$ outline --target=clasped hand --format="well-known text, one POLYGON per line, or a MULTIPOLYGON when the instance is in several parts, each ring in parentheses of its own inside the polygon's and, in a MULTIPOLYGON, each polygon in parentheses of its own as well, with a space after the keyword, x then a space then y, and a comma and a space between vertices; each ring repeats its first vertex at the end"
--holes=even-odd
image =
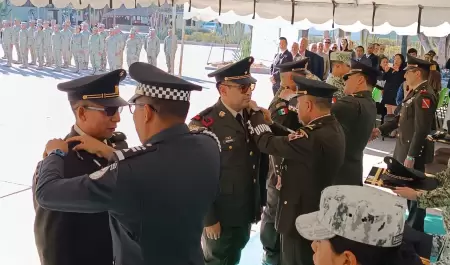
POLYGON ((87 135, 81 136, 75 136, 70 138, 66 140, 58 139, 53 139, 49 141, 46 145, 45 151, 43 157, 45 158, 48 154, 57 149, 67 153, 69 148, 68 147, 68 143, 73 142, 80 142, 72 149, 75 151, 84 150, 88 152, 96 155, 100 157, 107 158, 114 150, 113 148, 98 140, 92 137, 87 135))
POLYGON ((271 116, 269 110, 259 107, 255 101, 251 100, 249 104, 249 112, 253 110, 254 111, 261 111, 263 113, 264 117, 264 119, 267 123, 272 124, 273 122, 271 118, 271 116))

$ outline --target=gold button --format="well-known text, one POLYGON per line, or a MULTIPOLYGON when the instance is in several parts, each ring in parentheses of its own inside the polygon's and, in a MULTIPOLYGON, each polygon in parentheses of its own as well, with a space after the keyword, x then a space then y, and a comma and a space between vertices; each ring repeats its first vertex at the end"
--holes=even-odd
POLYGON ((254 179, 253 182, 256 183, 256 179, 254 179))
POLYGON ((230 151, 232 148, 232 146, 229 146, 230 151))
POLYGON ((284 201, 285 206, 287 203, 287 201, 284 201))
POLYGON ((253 165, 253 169, 257 168, 255 167, 257 166, 253 165))
POLYGON ((249 143, 249 139, 247 139, 247 143, 249 143))
POLYGON ((253 154, 253 152, 251 150, 249 154, 251 157, 253 154))
POLYGON ((399 137, 399 134, 397 134, 397 137, 399 137))

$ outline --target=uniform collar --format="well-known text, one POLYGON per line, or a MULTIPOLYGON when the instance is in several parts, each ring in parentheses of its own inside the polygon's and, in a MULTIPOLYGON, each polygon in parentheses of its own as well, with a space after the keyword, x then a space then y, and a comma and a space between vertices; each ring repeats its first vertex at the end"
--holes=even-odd
MULTIPOLYGON (((86 135, 88 135, 80 128, 79 127, 79 126, 75 124, 73 127, 74 131, 79 135, 81 136, 86 135)), ((107 140, 106 139, 102 141, 105 142, 103 143, 108 144, 107 140)))
POLYGON ((331 116, 331 114, 326 114, 321 116, 320 116, 310 121, 308 124, 309 125, 316 123, 317 123, 318 120, 326 118, 331 116))
POLYGON ((243 111, 242 110, 239 112, 238 112, 234 110, 230 107, 224 103, 222 99, 220 99, 222 104, 223 104, 223 105, 233 116, 233 117, 237 118, 236 117, 238 113, 242 115, 241 116, 243 115, 243 111))
POLYGON ((426 82, 428 81, 426 80, 423 81, 413 88, 409 88, 412 89, 414 91, 415 90, 425 83, 426 82))
POLYGON ((167 140, 176 136, 180 136, 181 135, 190 133, 190 131, 188 127, 185 123, 180 123, 168 128, 161 131, 147 140, 144 144, 154 144, 167 140))

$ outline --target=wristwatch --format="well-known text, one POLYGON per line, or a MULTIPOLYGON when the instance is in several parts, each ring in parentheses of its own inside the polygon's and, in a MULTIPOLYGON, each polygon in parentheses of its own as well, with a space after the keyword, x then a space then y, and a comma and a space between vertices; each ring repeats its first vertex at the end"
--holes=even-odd
POLYGON ((415 158, 411 156, 407 156, 406 159, 410 161, 416 160, 415 159, 415 158))
POLYGON ((67 154, 65 152, 60 149, 54 149, 56 150, 52 150, 48 155, 48 156, 53 155, 51 154, 57 155, 61 157, 63 157, 67 154))

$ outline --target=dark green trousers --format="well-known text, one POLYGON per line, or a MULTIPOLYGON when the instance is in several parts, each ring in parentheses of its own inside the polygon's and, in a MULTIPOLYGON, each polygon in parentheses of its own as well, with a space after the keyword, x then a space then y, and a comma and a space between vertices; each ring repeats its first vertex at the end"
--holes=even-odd
POLYGON ((314 253, 311 247, 311 241, 305 239, 298 234, 294 235, 281 235, 281 265, 314 265, 313 258, 314 253))
POLYGON ((251 224, 240 227, 221 227, 221 234, 219 239, 217 240, 207 238, 205 233, 203 233, 202 238, 202 244, 204 259, 206 265, 236 265, 240 262, 241 252, 247 243, 250 237, 251 224))
POLYGON ((275 228, 275 224, 272 222, 267 222, 262 220, 260 230, 260 239, 263 246, 264 252, 262 264, 265 265, 280 265, 280 236, 277 232, 275 228))

